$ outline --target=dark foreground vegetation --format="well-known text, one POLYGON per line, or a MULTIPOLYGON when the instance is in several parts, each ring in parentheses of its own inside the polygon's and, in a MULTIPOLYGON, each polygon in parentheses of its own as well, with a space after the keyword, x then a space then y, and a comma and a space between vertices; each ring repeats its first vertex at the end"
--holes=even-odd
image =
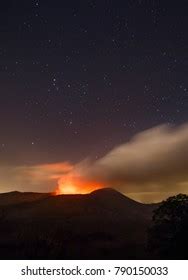
POLYGON ((180 195, 174 196, 169 198, 160 205, 154 212, 152 220, 148 233, 148 239, 147 243, 148 249, 152 258, 159 259, 188 259, 188 195, 178 194, 180 195))

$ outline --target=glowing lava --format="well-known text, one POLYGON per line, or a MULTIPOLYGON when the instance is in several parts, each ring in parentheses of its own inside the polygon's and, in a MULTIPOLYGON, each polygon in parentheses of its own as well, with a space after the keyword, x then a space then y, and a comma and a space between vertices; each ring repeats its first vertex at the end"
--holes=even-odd
POLYGON ((55 192, 56 195, 65 194, 84 194, 89 193, 93 191, 101 188, 104 187, 104 184, 87 180, 77 176, 78 177, 67 175, 69 176, 64 176, 58 180, 58 186, 55 192))

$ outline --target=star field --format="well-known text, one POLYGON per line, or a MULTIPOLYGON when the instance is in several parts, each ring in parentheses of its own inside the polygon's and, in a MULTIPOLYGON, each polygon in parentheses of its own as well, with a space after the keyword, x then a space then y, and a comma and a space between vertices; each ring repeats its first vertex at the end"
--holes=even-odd
POLYGON ((156 0, 152 1, 137 0, 121 1, 62 1, 58 0, 50 1, 28 1, 4 2, 0 11, 0 126, 1 130, 0 139, 0 152, 1 162, 7 164, 35 164, 43 162, 55 162, 63 160, 79 161, 87 157, 98 158, 113 147, 128 140, 133 134, 148 128, 165 123, 170 124, 179 124, 188 121, 188 88, 187 77, 188 61, 187 12, 185 8, 185 1, 177 2, 156 0))

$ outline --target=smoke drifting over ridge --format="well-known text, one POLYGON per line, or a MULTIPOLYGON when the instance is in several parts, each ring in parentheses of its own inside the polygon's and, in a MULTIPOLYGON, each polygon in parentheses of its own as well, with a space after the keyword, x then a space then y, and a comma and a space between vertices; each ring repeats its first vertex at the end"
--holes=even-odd
POLYGON ((74 173, 78 168, 78 173, 82 174, 82 176, 104 182, 108 186, 112 186, 125 193, 154 192, 184 192, 188 191, 188 125, 186 124, 179 127, 174 128, 167 125, 158 126, 140 133, 135 136, 128 142, 113 149, 102 158, 93 163, 86 162, 76 167, 74 173))
POLYGON ((131 183, 141 183, 166 181, 170 180, 181 181, 188 178, 188 125, 185 125, 178 128, 172 128, 164 125, 150 129, 138 134, 129 142, 113 149, 105 156, 96 162, 90 172, 94 175, 110 182, 131 183))
MULTIPOLYGON (((113 149, 103 157, 96 161, 85 160, 77 164, 71 164, 67 162, 31 166, 11 167, 4 167, 0 168, 1 182, 1 186, 6 185, 22 191, 54 191, 55 186, 59 185, 63 194, 64 183, 68 184, 78 182, 79 188, 75 191, 83 193, 87 191, 87 185, 89 191, 92 184, 98 187, 102 186, 112 187, 132 197, 142 201, 155 201, 173 194, 182 192, 188 194, 188 124, 177 127, 171 127, 167 125, 160 126, 149 129, 137 134, 128 142, 113 149), (10 182, 14 182, 11 186, 10 182), (84 192, 82 192, 82 185, 84 192)), ((68 185, 69 189, 73 186, 68 185)), ((5 190, 0 189, 1 192, 5 190)))

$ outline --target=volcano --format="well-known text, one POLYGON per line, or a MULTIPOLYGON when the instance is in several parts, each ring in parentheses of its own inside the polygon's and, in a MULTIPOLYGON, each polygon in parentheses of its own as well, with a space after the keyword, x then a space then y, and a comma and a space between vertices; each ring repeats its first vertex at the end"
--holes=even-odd
POLYGON ((158 206, 154 204, 144 204, 137 202, 110 188, 105 188, 93 192, 89 194, 77 195, 62 195, 54 196, 50 194, 26 193, 15 192, 0 194, 0 259, 89 259, 139 259, 148 258, 146 250, 146 244, 147 230, 151 220, 153 210, 158 206))

